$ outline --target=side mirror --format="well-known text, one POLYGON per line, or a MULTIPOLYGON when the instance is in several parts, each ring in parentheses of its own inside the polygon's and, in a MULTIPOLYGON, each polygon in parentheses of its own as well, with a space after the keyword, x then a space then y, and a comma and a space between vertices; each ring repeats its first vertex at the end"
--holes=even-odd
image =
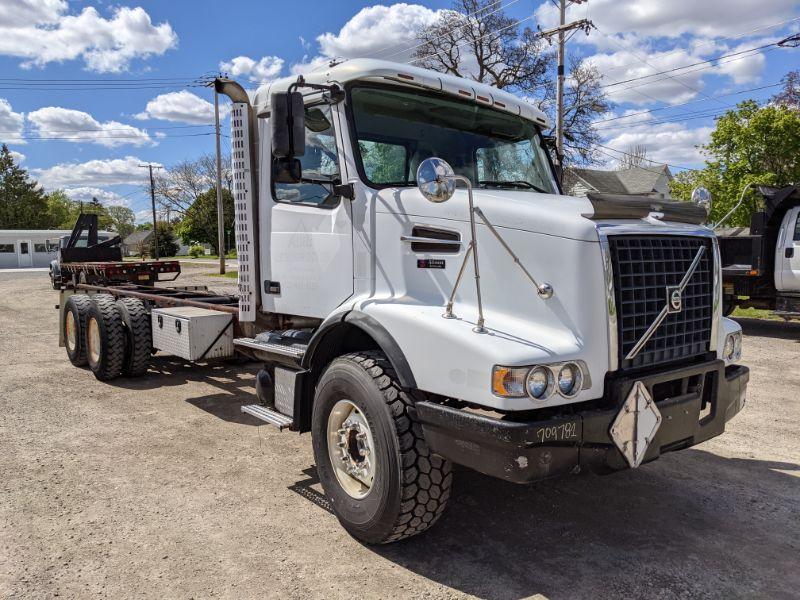
POLYGON ((455 191, 456 185, 452 168, 445 160, 434 157, 425 160, 418 166, 416 179, 418 188, 425 198, 434 203, 441 203, 450 199, 455 191))
POLYGON ((286 184, 299 183, 302 177, 302 167, 299 159, 288 157, 290 158, 273 158, 273 167, 272 178, 275 183, 282 183, 286 184))
POLYGON ((712 203, 712 198, 710 193, 705 187, 697 187, 692 191, 691 200, 695 205, 704 209, 707 215, 710 214, 712 203))
POLYGON ((270 118, 271 130, 272 155, 277 158, 292 158, 303 155, 305 151, 305 130, 303 98, 301 92, 279 92, 271 94, 270 104, 271 112, 270 118))

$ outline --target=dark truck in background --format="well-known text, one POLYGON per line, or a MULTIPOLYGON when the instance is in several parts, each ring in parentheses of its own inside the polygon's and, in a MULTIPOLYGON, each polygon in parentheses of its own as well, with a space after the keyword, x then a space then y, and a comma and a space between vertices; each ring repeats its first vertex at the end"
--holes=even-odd
POLYGON ((774 314, 785 319, 800 318, 800 188, 796 184, 780 188, 765 186, 756 186, 764 203, 752 214, 750 228, 716 228, 720 248, 723 282, 723 313, 728 316, 738 306, 772 310, 774 314))

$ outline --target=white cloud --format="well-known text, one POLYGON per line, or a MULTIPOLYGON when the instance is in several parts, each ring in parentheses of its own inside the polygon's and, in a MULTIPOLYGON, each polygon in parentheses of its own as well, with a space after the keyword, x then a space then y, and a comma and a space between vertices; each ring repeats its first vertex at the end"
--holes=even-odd
POLYGON ((61 14, 67 11, 67 0, 5 0, 0 6, 0 22, 6 27, 18 27, 27 25, 31 23, 42 24, 49 24, 57 22, 61 14))
POLYGON ((129 203, 127 199, 112 191, 96 187, 77 187, 73 188, 65 188, 64 191, 67 196, 73 200, 85 202, 89 202, 95 197, 102 204, 108 206, 127 206, 129 203))
MULTIPOLYGON (((717 66, 716 72, 722 75, 729 76, 735 84, 741 84, 758 82, 766 67, 766 59, 763 53, 757 52, 720 60, 717 66)), ((763 45, 762 40, 757 43, 749 42, 725 51, 726 54, 739 52, 754 47, 763 45)))
POLYGON ((0 54, 24 59, 22 67, 43 66, 49 63, 81 59, 89 70, 100 72, 118 72, 126 70, 133 59, 162 54, 177 45, 177 35, 168 23, 153 24, 149 15, 143 8, 115 7, 110 18, 105 18, 93 7, 86 7, 78 14, 70 16, 66 2, 51 0, 40 2, 33 0, 4 0, 0 9, 0 54))
POLYGON ((293 64, 290 70, 292 74, 300 74, 325 68, 333 58, 357 58, 361 57, 380 58, 397 62, 406 62, 412 58, 419 30, 433 23, 442 13, 417 4, 398 3, 390 6, 377 5, 363 8, 345 23, 338 33, 327 32, 315 38, 319 45, 319 54, 311 57, 305 56, 299 63, 293 64))
MULTIPOLYGON (((651 125, 645 123, 637 125, 622 127, 617 132, 603 142, 605 146, 624 152, 636 146, 644 146, 647 150, 647 159, 657 162, 689 167, 702 165, 705 157, 697 147, 708 142, 713 128, 704 126, 692 130, 682 123, 666 123, 651 125)), ((615 155, 619 153, 600 148, 605 152, 615 155)))
POLYGON ((140 185, 149 181, 148 169, 139 166, 146 162, 132 156, 118 159, 103 159, 93 160, 82 163, 61 163, 45 169, 31 169, 32 174, 46 189, 62 188, 67 186, 95 187, 122 184, 140 185))
POLYGON ((258 61, 246 56, 238 56, 229 61, 224 61, 219 64, 221 70, 227 72, 231 77, 236 78, 247 77, 250 82, 255 83, 264 83, 278 77, 284 65, 284 60, 276 56, 264 56, 258 61))
MULTIPOLYGON (((159 95, 148 102, 144 111, 134 116, 139 119, 154 119, 194 124, 206 124, 214 122, 214 109, 213 104, 186 90, 171 92, 159 95)), ((222 117, 228 113, 230 107, 224 102, 220 102, 220 116, 222 117)))
POLYGON ((694 98, 704 86, 702 78, 705 72, 699 71, 684 73, 680 71, 670 75, 652 75, 660 71, 665 71, 701 61, 701 56, 693 56, 683 49, 678 49, 667 52, 654 52, 649 54, 643 48, 629 48, 633 53, 621 50, 614 52, 596 54, 587 58, 604 75, 603 84, 607 86, 606 91, 611 101, 617 103, 628 102, 639 105, 659 101, 671 104, 685 102, 694 98), (648 64, 637 60, 635 56, 645 58, 648 64))
MULTIPOLYGON (((738 34, 744 31, 766 26, 796 16, 800 7, 797 0, 734 0, 640 0, 623 2, 618 0, 591 0, 589 7, 589 16, 601 32, 608 34, 633 32, 639 35, 674 38, 686 34, 713 38, 738 34)), ((544 2, 537 9, 535 14, 543 28, 551 27, 558 23, 558 10, 552 3, 544 2)), ((568 9, 567 21, 584 18, 588 12, 586 6, 573 4, 568 9)), ((590 38, 598 36, 598 32, 592 32, 590 38)))
POLYGON ((22 137, 24 129, 24 113, 13 112, 12 105, 5 99, 0 97, 0 141, 8 141, 17 144, 25 144, 26 142, 22 137))
POLYGON ((43 137, 61 138, 66 141, 94 143, 108 147, 116 147, 126 145, 143 146, 153 142, 147 132, 132 126, 115 121, 100 122, 86 112, 58 107, 44 107, 28 114, 28 119, 34 126, 38 134, 43 137))
POLYGON ((19 152, 11 150, 10 153, 12 157, 17 164, 19 164, 26 160, 26 156, 23 154, 19 152))
POLYGON ((321 54, 328 57, 340 57, 347 58, 364 57, 385 58, 401 62, 409 59, 413 52, 406 49, 416 44, 416 34, 420 29, 433 23, 441 13, 417 4, 396 3, 390 6, 379 5, 363 8, 346 23, 337 34, 327 32, 317 37, 321 54))

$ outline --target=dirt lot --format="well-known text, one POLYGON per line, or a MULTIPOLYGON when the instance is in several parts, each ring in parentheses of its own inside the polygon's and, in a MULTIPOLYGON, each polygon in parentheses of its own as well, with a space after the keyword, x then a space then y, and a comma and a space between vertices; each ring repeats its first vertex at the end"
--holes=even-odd
POLYGON ((800 598, 800 326, 756 321, 745 322, 744 362, 752 368, 748 404, 722 437, 635 470, 606 477, 583 475, 521 488, 461 469, 457 472, 453 499, 441 522, 430 533, 390 547, 361 546, 340 528, 320 495, 308 436, 280 432, 240 414, 240 405, 254 401, 253 368, 199 367, 160 357, 144 379, 99 383, 89 371, 74 369, 57 343, 55 298, 44 273, 0 274, 0 597, 288 598, 391 597, 462 598, 722 597, 727 598, 800 598))

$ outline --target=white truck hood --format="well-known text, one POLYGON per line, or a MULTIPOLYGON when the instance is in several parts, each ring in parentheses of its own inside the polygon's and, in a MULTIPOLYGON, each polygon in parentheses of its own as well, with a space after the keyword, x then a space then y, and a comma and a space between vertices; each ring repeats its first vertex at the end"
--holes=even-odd
MULTIPOLYGON (((479 207, 494 226, 538 233, 583 241, 597 241, 596 224, 582 215, 592 213, 592 204, 585 198, 515 191, 475 189, 473 193, 474 203, 479 207)), ((460 188, 447 203, 433 204, 426 200, 416 188, 394 188, 377 191, 376 212, 402 214, 412 217, 423 217, 468 222, 468 204, 466 191, 460 188)))

